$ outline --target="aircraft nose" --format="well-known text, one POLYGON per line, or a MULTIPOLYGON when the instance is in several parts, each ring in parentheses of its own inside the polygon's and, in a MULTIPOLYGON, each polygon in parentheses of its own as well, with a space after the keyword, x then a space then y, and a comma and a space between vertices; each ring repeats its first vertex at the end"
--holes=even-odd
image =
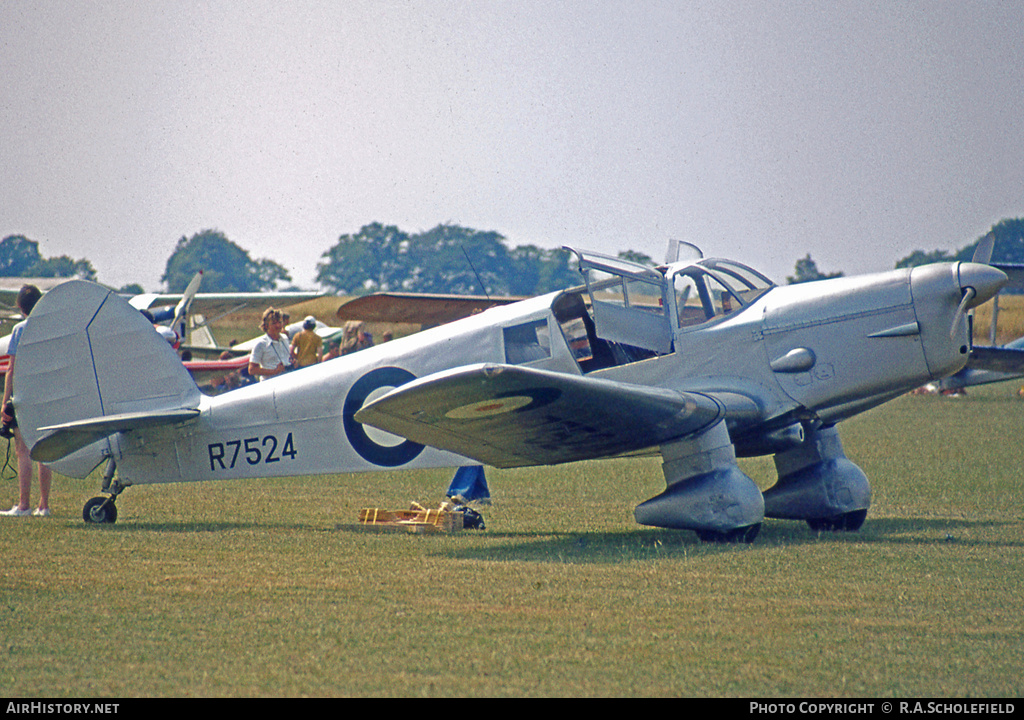
POLYGON ((974 289, 975 295, 967 304, 968 309, 977 307, 995 296, 1008 281, 1007 275, 1001 271, 989 265, 967 262, 959 264, 958 275, 959 284, 962 292, 970 288, 974 289))

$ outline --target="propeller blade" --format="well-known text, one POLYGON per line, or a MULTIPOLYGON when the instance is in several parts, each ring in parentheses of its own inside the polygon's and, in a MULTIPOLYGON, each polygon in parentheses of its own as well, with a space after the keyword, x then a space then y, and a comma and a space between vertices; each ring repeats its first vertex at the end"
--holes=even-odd
POLYGON ((203 275, 203 271, 199 270, 195 275, 188 285, 175 309, 175 316, 171 326, 178 333, 178 326, 184 319, 188 312, 192 302, 199 289, 203 275))
POLYGON ((994 233, 990 231, 979 243, 972 258, 972 262, 982 264, 990 264, 991 258, 993 253, 995 238, 994 233))

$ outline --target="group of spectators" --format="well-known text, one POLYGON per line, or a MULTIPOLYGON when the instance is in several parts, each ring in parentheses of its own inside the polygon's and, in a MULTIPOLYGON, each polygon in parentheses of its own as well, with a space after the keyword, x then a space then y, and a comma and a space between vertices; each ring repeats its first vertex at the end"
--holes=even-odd
MULTIPOLYGON (((313 365, 374 346, 374 339, 361 321, 348 321, 343 328, 341 337, 324 342, 317 330, 320 324, 313 315, 308 316, 300 323, 288 325, 289 314, 275 308, 268 308, 263 314, 260 325, 265 334, 259 338, 249 355, 248 364, 239 370, 213 380, 203 391, 209 394, 219 394, 293 370, 313 365)), ((236 357, 226 350, 218 359, 225 361, 236 357)), ((383 336, 384 342, 391 339, 391 333, 386 331, 383 336)))
POLYGON ((306 316, 300 329, 291 338, 285 327, 286 315, 276 308, 268 308, 263 315, 261 324, 265 334, 259 338, 250 354, 247 371, 250 376, 260 380, 305 367, 374 346, 373 338, 360 321, 348 321, 344 327, 341 339, 330 343, 325 354, 324 342, 316 331, 317 322, 314 316, 306 316))

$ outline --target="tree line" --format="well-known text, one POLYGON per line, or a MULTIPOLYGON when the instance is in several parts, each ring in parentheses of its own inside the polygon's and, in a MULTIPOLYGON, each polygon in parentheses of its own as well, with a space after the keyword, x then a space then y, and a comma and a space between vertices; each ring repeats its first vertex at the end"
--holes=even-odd
POLYGON ((991 233, 994 237, 994 245, 991 262, 1003 264, 1024 264, 1024 217, 1014 219, 1004 219, 993 226, 990 231, 972 243, 954 252, 938 249, 930 251, 917 250, 897 262, 896 267, 903 268, 938 262, 970 261, 981 241, 991 233))
POLYGON ((396 227, 373 223, 362 227, 358 233, 340 236, 337 244, 324 253, 317 267, 316 281, 339 294, 356 295, 384 291, 520 296, 544 293, 581 283, 583 279, 572 264, 570 254, 560 249, 544 249, 530 244, 509 248, 504 237, 497 232, 476 230, 455 225, 441 225, 421 233, 409 234, 396 227))
MULTIPOLYGON (((408 233, 395 226, 374 222, 351 234, 340 235, 336 244, 323 253, 316 267, 316 281, 328 291, 341 295, 359 295, 383 291, 530 296, 573 286, 582 282, 570 252, 531 245, 509 246, 503 235, 445 223, 420 233, 408 233)), ((271 259, 256 259, 218 230, 208 229, 178 240, 160 280, 168 292, 182 292, 197 271, 204 270, 203 289, 208 292, 264 292, 288 285, 293 281, 285 268, 271 259)), ((75 277, 96 281, 96 273, 89 260, 64 257, 42 258, 37 243, 21 235, 11 235, 0 241, 0 277, 75 277)), ((1024 219, 1004 219, 989 231, 996 237, 992 262, 1024 264, 1024 219)), ((928 263, 970 259, 982 237, 957 251, 917 250, 896 262, 897 269, 928 263)), ((786 278, 790 284, 841 276, 843 272, 821 272, 809 253, 795 263, 794 275, 786 278)), ((657 263, 645 254, 627 250, 619 253, 620 258, 653 266, 657 263)), ((143 292, 139 285, 120 287, 121 292, 143 292)))
MULTIPOLYGON (((455 225, 440 225, 425 232, 409 234, 394 226, 373 223, 363 226, 357 233, 340 236, 336 244, 323 253, 316 267, 316 281, 328 291, 341 295, 359 295, 383 291, 491 295, 528 295, 546 292, 581 283, 582 279, 565 252, 528 245, 509 248, 503 235, 490 231, 480 231, 455 225)), ((217 230, 207 230, 179 241, 161 278, 170 292, 180 292, 199 269, 204 271, 203 288, 212 292, 256 292, 274 289, 292 279, 284 267, 268 259, 255 260, 217 230)))
POLYGON ((9 235, 0 242, 0 277, 37 277, 41 278, 72 277, 95 281, 96 273, 90 262, 85 259, 75 260, 66 255, 48 258, 43 258, 39 250, 38 243, 22 235, 9 235))

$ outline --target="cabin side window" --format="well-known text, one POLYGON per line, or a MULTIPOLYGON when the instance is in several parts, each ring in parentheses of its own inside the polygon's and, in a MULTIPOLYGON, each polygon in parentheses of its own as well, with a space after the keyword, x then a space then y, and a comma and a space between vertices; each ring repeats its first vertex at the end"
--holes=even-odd
POLYGON ((503 333, 506 362, 510 364, 521 364, 551 358, 551 342, 547 319, 538 320, 503 328, 503 333))

